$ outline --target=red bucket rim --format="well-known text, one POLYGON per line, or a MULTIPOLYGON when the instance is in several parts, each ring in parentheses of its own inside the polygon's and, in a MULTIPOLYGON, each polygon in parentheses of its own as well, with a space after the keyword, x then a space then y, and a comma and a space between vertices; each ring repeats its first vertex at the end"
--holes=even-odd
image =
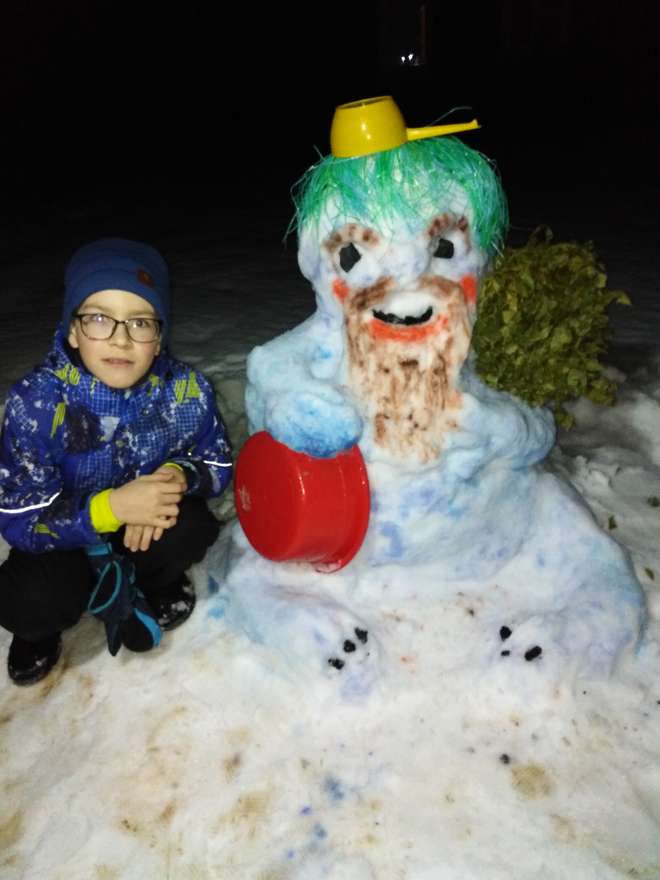
POLYGON ((327 573, 341 569, 353 559, 362 545, 368 526, 370 510, 370 493, 367 469, 359 447, 356 445, 330 459, 320 459, 294 450, 276 440, 266 431, 255 432, 246 442, 238 456, 234 487, 237 515, 247 539, 261 555, 273 561, 290 561, 307 562, 321 572, 327 573), (246 484, 241 466, 241 458, 245 461, 245 455, 259 455, 259 460, 273 451, 284 458, 301 480, 306 467, 314 468, 321 462, 332 462, 338 467, 338 476, 344 486, 350 487, 350 492, 344 492, 343 498, 351 499, 346 509, 352 520, 344 531, 346 537, 341 546, 330 550, 321 559, 292 555, 283 556, 264 546, 264 542, 257 538, 255 522, 242 503, 241 493, 245 490, 246 484))

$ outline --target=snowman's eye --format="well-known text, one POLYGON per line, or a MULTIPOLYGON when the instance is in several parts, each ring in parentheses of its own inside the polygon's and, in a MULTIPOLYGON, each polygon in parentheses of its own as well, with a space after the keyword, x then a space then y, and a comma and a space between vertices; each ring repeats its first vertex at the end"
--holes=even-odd
POLYGON ((443 238, 439 238, 436 248, 433 254, 434 257, 444 259, 451 259, 454 254, 454 245, 450 240, 443 238))
POLYGON ((339 252, 339 260, 341 267, 344 272, 349 272, 357 262, 361 259, 361 255, 353 243, 349 243, 341 248, 339 252))

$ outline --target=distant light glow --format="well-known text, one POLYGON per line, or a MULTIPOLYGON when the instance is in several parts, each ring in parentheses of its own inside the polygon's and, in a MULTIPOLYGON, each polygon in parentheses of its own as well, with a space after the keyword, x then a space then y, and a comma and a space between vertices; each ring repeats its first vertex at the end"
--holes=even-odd
POLYGON ((399 61, 401 65, 410 66, 420 66, 420 60, 418 55, 414 52, 408 52, 410 53, 403 54, 399 56, 399 61))

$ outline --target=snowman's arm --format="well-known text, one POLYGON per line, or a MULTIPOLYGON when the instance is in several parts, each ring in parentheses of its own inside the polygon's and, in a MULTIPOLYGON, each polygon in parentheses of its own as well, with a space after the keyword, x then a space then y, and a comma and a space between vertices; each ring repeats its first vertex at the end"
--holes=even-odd
POLYGON ((250 353, 247 366, 246 406, 250 431, 266 430, 277 440, 298 451, 319 457, 327 457, 355 445, 362 433, 362 419, 346 388, 339 382, 343 353, 343 344, 340 330, 316 314, 300 325, 250 353))
POLYGON ((465 480, 494 460, 506 461, 511 468, 525 468, 540 462, 547 456, 555 441, 555 423, 550 411, 539 407, 533 407, 505 392, 497 391, 485 385, 466 364, 461 374, 460 386, 464 394, 459 430, 448 436, 447 451, 451 450, 452 466, 465 480))

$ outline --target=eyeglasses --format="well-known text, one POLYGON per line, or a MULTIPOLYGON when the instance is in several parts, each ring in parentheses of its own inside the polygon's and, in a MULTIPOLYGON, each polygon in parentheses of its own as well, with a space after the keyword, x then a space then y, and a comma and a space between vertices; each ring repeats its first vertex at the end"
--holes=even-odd
POLYGON ((100 313, 82 313, 72 316, 80 321, 81 329, 87 338, 100 341, 110 339, 114 334, 118 325, 123 324, 130 339, 135 342, 146 343, 157 341, 160 337, 162 321, 158 319, 138 317, 121 321, 100 313))

